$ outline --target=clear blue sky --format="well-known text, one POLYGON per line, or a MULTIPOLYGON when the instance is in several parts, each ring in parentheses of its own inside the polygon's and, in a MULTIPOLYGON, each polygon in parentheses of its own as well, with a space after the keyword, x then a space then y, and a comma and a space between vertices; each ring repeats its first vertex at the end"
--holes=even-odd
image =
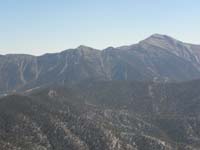
POLYGON ((64 50, 68 48, 74 48, 80 45, 85 45, 100 49, 110 46, 117 46, 137 43, 139 41, 154 33, 167 34, 186 42, 200 44, 200 0, 0 0, 0 54, 13 53, 25 53, 39 55, 48 52, 56 52, 64 50))

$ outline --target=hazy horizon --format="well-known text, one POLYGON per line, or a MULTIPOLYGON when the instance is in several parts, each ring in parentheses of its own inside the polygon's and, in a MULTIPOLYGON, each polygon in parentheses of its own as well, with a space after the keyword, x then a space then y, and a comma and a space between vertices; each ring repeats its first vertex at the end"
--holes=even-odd
POLYGON ((84 45, 99 49, 103 49, 110 46, 118 47, 118 46, 134 44, 155 33, 168 35, 184 42, 196 44, 200 44, 200 31, 199 29, 200 21, 199 17, 200 13, 199 9, 200 1, 195 0, 191 1, 183 0, 172 0, 166 1, 162 0, 148 1, 128 0, 117 2, 113 0, 108 1, 104 0, 100 1, 89 0, 85 1, 76 0, 67 2, 63 0, 54 1, 48 0, 41 1, 37 0, 22 1, 12 0, 1 2, 0 11, 0 17, 1 21, 0 28, 0 38, 1 42, 0 47, 0 54, 10 54, 14 53, 40 55, 47 53, 55 53, 70 48, 75 48, 80 45, 84 45))

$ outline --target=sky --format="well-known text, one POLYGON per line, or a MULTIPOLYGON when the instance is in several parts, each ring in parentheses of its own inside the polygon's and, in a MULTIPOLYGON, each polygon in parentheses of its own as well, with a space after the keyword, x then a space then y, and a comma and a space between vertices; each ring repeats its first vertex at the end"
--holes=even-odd
POLYGON ((200 44, 200 0, 0 0, 0 54, 17 53, 21 53, 37 55, 41 55, 45 53, 52 53, 61 51, 70 48, 75 48, 80 45, 84 45, 99 49, 103 49, 110 46, 118 47, 119 46, 133 44, 148 37, 154 33, 165 34, 189 43, 200 44))

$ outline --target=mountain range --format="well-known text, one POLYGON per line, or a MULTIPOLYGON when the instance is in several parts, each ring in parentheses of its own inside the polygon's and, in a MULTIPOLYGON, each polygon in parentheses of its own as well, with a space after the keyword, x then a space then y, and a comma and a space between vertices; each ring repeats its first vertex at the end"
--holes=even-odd
POLYGON ((113 47, 109 47, 103 50, 99 50, 84 46, 80 46, 75 49, 69 49, 59 53, 47 54, 40 56, 36 56, 21 54, 16 54, 0 55, 0 149, 5 150, 200 150, 200 53, 200 45, 188 44, 165 35, 155 34, 140 42, 129 46, 113 47))
POLYGON ((155 34, 136 44, 114 48, 113 47, 109 47, 103 50, 99 50, 84 46, 80 46, 75 49, 69 49, 58 53, 50 54, 46 54, 38 57, 24 54, 0 55, 0 93, 6 93, 24 90, 28 90, 33 88, 42 87, 51 84, 74 84, 89 80, 109 81, 116 80, 139 81, 152 81, 152 80, 160 82, 181 81, 185 81, 197 79, 200 77, 200 45, 187 44, 165 35, 155 34))

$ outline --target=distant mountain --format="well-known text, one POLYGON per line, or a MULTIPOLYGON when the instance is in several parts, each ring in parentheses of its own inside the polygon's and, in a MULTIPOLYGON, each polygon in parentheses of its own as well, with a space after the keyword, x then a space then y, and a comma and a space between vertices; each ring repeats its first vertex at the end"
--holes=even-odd
POLYGON ((81 46, 75 49, 70 49, 59 53, 47 54, 38 57, 27 55, 0 55, 0 93, 4 94, 4 93, 23 90, 29 90, 33 88, 42 87, 52 84, 74 84, 86 81, 96 80, 101 81, 119 80, 138 81, 158 81, 162 82, 171 81, 186 81, 200 78, 200 46, 184 43, 165 35, 156 34, 136 44, 128 46, 124 46, 116 48, 110 47, 103 50, 98 50, 85 46, 81 46))
POLYGON ((8 150, 20 149, 23 150, 31 149, 38 150, 64 150, 68 149, 73 150, 200 150, 200 96, 199 92, 200 86, 200 80, 183 83, 166 83, 144 82, 108 81, 95 81, 87 84, 83 83, 68 87, 51 86, 47 88, 26 92, 22 95, 11 95, 0 99, 0 148, 8 150))
POLYGON ((109 47, 103 50, 98 50, 82 45, 75 49, 71 49, 58 53, 35 56, 20 54, 0 55, 0 149, 11 150, 90 150, 200 150, 200 74, 200 46, 191 44, 184 43, 166 35, 155 34, 134 45, 118 47, 117 48, 109 47))

